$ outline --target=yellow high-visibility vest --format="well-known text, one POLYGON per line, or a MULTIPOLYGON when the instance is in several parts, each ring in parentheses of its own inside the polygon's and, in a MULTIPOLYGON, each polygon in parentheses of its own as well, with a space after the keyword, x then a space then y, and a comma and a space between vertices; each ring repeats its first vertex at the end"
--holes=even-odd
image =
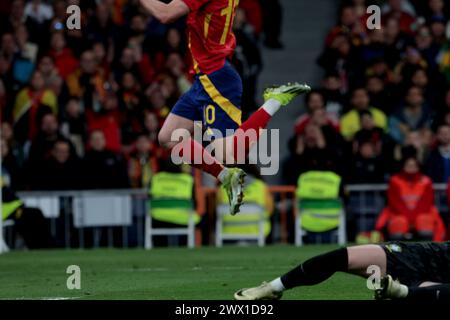
POLYGON ((194 222, 196 225, 200 220, 200 216, 194 212, 193 201, 193 188, 194 182, 191 175, 183 173, 177 173, 159 172, 153 176, 151 183, 150 192, 151 199, 150 202, 150 213, 154 220, 181 225, 188 225, 189 217, 192 211, 194 222))
POLYGON ((10 215, 11 215, 19 208, 23 205, 23 202, 20 200, 15 200, 10 202, 4 203, 2 203, 2 220, 4 220, 8 219, 10 215))
POLYGON ((302 221, 302 228, 311 232, 324 232, 329 231, 339 226, 340 220, 340 214, 342 210, 342 204, 339 198, 339 193, 341 181, 341 177, 335 173, 330 171, 308 171, 299 176, 296 193, 302 221))
MULTIPOLYGON (((261 213, 246 213, 242 211, 234 216, 227 214, 223 216, 223 226, 222 233, 227 234, 254 235, 259 234, 259 222, 261 217, 261 213)), ((265 236, 268 236, 271 230, 270 215, 272 214, 267 209, 267 197, 268 193, 266 184, 260 180, 256 179, 244 187, 244 195, 245 195, 243 204, 255 204, 264 209, 263 216, 265 217, 264 226, 264 232, 265 236)), ((228 204, 228 198, 225 190, 221 187, 219 190, 218 199, 218 204, 228 204)), ((244 205, 241 210, 246 207, 244 205)))

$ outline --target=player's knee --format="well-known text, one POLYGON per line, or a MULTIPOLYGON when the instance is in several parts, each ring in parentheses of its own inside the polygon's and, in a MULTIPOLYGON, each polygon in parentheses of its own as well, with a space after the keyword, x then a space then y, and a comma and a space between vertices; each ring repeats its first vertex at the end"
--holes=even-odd
POLYGON ((170 136, 164 131, 162 129, 158 134, 158 141, 161 146, 165 148, 170 148, 171 146, 170 136))

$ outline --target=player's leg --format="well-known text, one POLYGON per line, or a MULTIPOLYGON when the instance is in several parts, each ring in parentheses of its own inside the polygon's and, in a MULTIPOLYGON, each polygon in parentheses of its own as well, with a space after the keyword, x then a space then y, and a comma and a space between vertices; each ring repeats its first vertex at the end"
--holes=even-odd
POLYGON ((382 279, 381 284, 381 289, 376 291, 376 297, 379 299, 396 299, 427 300, 450 300, 450 284, 443 284, 432 282, 424 282, 417 286, 407 286, 394 279, 388 275, 382 279))
POLYGON ((174 141, 172 138, 172 134, 178 129, 184 129, 189 136, 193 135, 194 129, 194 121, 190 119, 178 115, 171 112, 165 120, 163 125, 159 132, 158 136, 158 140, 161 146, 167 149, 173 148, 180 141, 174 141))
POLYGON ((430 282, 425 282, 417 287, 409 287, 405 299, 421 300, 450 300, 450 284, 441 284, 430 282))
POLYGON ((161 145, 172 150, 176 157, 180 157, 186 163, 194 167, 210 174, 216 178, 226 187, 230 202, 230 213, 234 215, 238 212, 243 196, 243 185, 244 173, 242 170, 234 168, 229 169, 225 167, 214 157, 209 152, 203 148, 202 144, 193 139, 192 135, 194 131, 195 121, 202 119, 202 114, 199 114, 197 105, 202 103, 199 92, 201 87, 198 81, 196 81, 190 91, 181 97, 170 113, 159 133, 158 138, 161 145))
POLYGON ((261 129, 265 129, 271 119, 280 108, 287 105, 300 94, 310 91, 311 89, 308 85, 295 83, 265 89, 264 96, 265 103, 244 122, 239 127, 234 134, 223 139, 218 139, 213 142, 214 148, 217 151, 215 155, 221 162, 231 164, 243 162, 253 145, 258 141, 261 133, 261 129))
POLYGON ((365 277, 370 276, 367 272, 367 268, 372 265, 376 265, 380 267, 382 276, 386 271, 386 255, 383 249, 377 245, 364 245, 339 249, 317 256, 307 260, 287 273, 269 283, 264 283, 258 287, 239 290, 235 295, 236 300, 247 300, 276 299, 281 297, 283 291, 300 286, 309 286, 318 284, 323 282, 337 272, 345 272, 358 275, 365 277))
POLYGON ((187 163, 194 167, 204 171, 216 177, 218 177, 225 167, 214 158, 211 154, 204 150, 201 144, 191 138, 191 136, 194 130, 194 121, 179 115, 172 113, 170 113, 163 125, 158 136, 159 142, 164 148, 171 149, 176 146, 182 152, 178 155, 187 163), (202 161, 195 161, 195 156, 200 154, 202 161), (176 130, 180 133, 176 135, 177 139, 174 139, 172 135, 176 130), (210 164, 207 166, 203 165, 206 161, 210 164))

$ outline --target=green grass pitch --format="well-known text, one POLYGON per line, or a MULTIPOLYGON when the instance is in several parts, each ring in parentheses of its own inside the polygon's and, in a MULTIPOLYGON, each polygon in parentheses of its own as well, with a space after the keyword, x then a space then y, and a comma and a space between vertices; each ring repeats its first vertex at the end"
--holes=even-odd
MULTIPOLYGON (((243 287, 258 285, 264 280, 270 280, 280 275, 307 258, 334 248, 336 246, 310 246, 298 247, 277 245, 263 248, 247 247, 202 248, 191 250, 182 248, 168 249, 164 248, 148 251, 137 249, 120 250, 112 249, 90 250, 19 251, 0 255, 0 299, 61 299, 65 298, 88 299, 140 299, 231 300, 235 291, 243 287), (66 270, 69 265, 78 265, 81 269, 81 290, 68 290, 66 285, 67 277, 66 270)), ((366 288, 365 279, 338 273, 320 286, 296 288, 285 293, 284 299, 372 299, 372 293, 366 288)))

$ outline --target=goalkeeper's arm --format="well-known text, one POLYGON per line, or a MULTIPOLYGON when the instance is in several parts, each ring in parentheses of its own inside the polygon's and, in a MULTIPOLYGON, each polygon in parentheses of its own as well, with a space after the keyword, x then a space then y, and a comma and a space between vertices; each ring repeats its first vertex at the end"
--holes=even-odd
POLYGON ((146 9, 157 19, 164 24, 170 23, 175 21, 179 18, 189 13, 189 7, 181 0, 173 0, 167 4, 162 2, 158 0, 140 0, 141 5, 146 9))

